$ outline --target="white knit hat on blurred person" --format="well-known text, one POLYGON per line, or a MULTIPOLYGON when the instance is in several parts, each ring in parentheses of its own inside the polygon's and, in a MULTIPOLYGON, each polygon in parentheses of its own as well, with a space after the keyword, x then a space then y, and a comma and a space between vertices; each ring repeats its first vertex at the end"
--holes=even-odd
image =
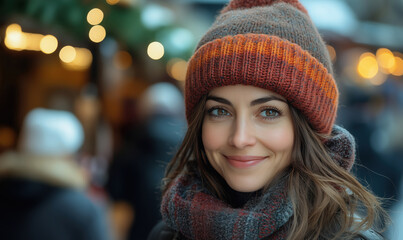
POLYGON ((51 110, 40 108, 36 108, 28 113, 24 121, 18 145, 18 150, 22 153, 46 156, 62 156, 71 155, 77 152, 83 144, 84 138, 83 128, 79 120, 71 113, 67 111, 55 110, 51 110))

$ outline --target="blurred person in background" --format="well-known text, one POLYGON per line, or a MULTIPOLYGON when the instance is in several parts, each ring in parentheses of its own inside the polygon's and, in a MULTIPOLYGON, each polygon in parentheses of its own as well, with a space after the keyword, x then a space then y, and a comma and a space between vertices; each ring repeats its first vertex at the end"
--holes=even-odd
POLYGON ((124 128, 122 145, 116 150, 109 169, 109 175, 106 188, 112 203, 112 214, 117 239, 141 240, 146 239, 151 229, 161 218, 159 209, 160 197, 160 187, 166 165, 172 157, 183 137, 186 126, 184 112, 183 95, 176 86, 167 82, 161 82, 149 86, 136 102, 136 107, 130 107, 137 110, 136 118, 124 128))
POLYGON ((83 128, 78 119, 71 112, 38 108, 28 113, 24 121, 16 152, 5 152, 0 158, 0 239, 17 240, 109 240, 107 219, 100 209, 86 196, 86 178, 81 170, 74 160, 75 155, 82 145, 84 138, 83 128))

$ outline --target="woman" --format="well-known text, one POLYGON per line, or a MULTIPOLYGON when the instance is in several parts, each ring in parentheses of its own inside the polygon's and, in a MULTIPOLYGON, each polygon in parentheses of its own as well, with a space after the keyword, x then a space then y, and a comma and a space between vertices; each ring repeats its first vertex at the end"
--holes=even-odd
POLYGON ((185 92, 186 113, 189 126, 186 136, 177 154, 168 166, 163 191, 161 210, 163 221, 151 232, 150 239, 382 239, 380 235, 371 229, 378 221, 388 217, 376 197, 366 190, 349 172, 353 164, 355 144, 351 135, 344 129, 335 125, 338 100, 338 90, 333 75, 332 65, 325 45, 303 6, 296 0, 281 1, 267 0, 251 1, 233 0, 222 11, 211 28, 201 40, 189 62, 185 92))

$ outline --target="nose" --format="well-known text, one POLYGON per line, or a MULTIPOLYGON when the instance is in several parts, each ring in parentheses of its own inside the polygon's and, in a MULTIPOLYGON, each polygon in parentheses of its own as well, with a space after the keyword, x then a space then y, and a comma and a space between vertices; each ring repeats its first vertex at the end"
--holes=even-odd
POLYGON ((242 149, 248 146, 252 146, 256 143, 255 128, 251 120, 250 120, 246 118, 237 118, 232 127, 232 129, 231 133, 229 137, 229 144, 237 148, 242 149))

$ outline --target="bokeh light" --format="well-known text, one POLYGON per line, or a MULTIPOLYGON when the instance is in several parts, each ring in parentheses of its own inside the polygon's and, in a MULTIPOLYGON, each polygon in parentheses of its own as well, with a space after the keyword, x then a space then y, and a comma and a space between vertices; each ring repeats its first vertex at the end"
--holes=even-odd
POLYGON ((114 5, 120 2, 120 0, 106 0, 106 2, 110 5, 114 5))
POLYGON ((335 62, 336 58, 336 52, 334 47, 330 45, 326 45, 327 49, 329 53, 329 55, 331 59, 332 62, 335 62))
POLYGON ((391 74, 395 76, 403 76, 403 55, 402 57, 396 56, 395 59, 395 64, 393 68, 392 70, 391 68, 391 74))
POLYGON ((76 53, 74 58, 71 62, 65 63, 67 62, 63 62, 63 66, 71 70, 84 70, 89 68, 92 62, 93 58, 91 51, 85 48, 74 48, 74 49, 76 53))
POLYGON ((76 55, 76 51, 74 47, 70 46, 66 46, 62 48, 59 53, 59 56, 62 62, 69 63, 73 61, 75 59, 76 55))
POLYGON ((96 25, 92 27, 89 32, 89 36, 90 40, 96 43, 98 43, 104 40, 106 36, 106 31, 104 27, 100 25, 96 25))
POLYGON ((170 76, 176 80, 179 81, 185 81, 186 77, 186 73, 188 64, 185 60, 177 58, 173 58, 175 59, 171 59, 167 64, 167 71, 169 75, 170 76))
POLYGON ((4 42, 7 48, 14 50, 21 50, 25 48, 27 43, 26 36, 22 33, 21 26, 17 24, 10 24, 6 29, 6 34, 4 42))
POLYGON ((164 55, 164 46, 159 42, 153 42, 149 44, 147 49, 147 53, 150 58, 154 60, 158 60, 162 58, 164 55))
POLYGON ((22 29, 20 25, 15 23, 14 24, 10 24, 6 29, 6 34, 8 34, 16 32, 22 32, 22 29))
POLYGON ((7 48, 18 51, 24 50, 39 51, 45 48, 46 53, 50 51, 55 51, 57 47, 57 39, 56 42, 56 48, 54 44, 55 37, 50 43, 48 40, 50 35, 46 36, 46 38, 41 34, 33 33, 29 33, 23 32, 20 25, 16 24, 10 24, 6 30, 6 34, 4 42, 7 48), (46 42, 41 42, 44 40, 46 42))
POLYGON ((363 53, 360 57, 359 64, 358 62, 357 70, 360 76, 367 79, 373 78, 377 74, 379 69, 378 66, 377 60, 374 54, 367 52, 368 53, 363 53))
POLYGON ((114 56, 114 65, 119 69, 123 69, 121 70, 128 69, 132 64, 132 56, 126 51, 118 51, 114 56))
POLYGON ((89 24, 93 25, 97 25, 101 23, 104 17, 104 14, 102 10, 98 8, 94 8, 90 10, 87 15, 87 20, 89 24))
POLYGON ((165 51, 167 55, 174 56, 185 54, 189 51, 193 50, 195 43, 195 37, 193 33, 189 30, 185 28, 176 28, 172 29, 169 28, 162 30, 156 35, 156 39, 164 45, 165 51))
POLYGON ((88 69, 91 65, 93 58, 91 51, 85 48, 80 48, 69 46, 63 47, 59 54, 61 60, 64 67, 70 70, 83 70, 88 69))
POLYGON ((58 45, 58 41, 57 38, 51 35, 47 35, 43 37, 40 42, 40 49, 43 53, 47 54, 51 54, 52 53, 56 50, 58 45))
POLYGON ((376 58, 380 67, 381 70, 385 73, 389 74, 394 67, 395 63, 395 58, 392 52, 388 49, 384 48, 381 48, 377 50, 376 54, 376 58))
POLYGON ((156 4, 149 4, 144 7, 144 8, 141 13, 141 20, 144 25, 145 26, 150 29, 156 29, 163 26, 166 26, 172 23, 175 18, 174 13, 169 9, 163 6, 156 4))
POLYGON ((73 62, 71 63, 80 68, 86 69, 87 68, 91 65, 93 57, 91 51, 85 48, 76 48, 76 57, 73 61, 73 62))

